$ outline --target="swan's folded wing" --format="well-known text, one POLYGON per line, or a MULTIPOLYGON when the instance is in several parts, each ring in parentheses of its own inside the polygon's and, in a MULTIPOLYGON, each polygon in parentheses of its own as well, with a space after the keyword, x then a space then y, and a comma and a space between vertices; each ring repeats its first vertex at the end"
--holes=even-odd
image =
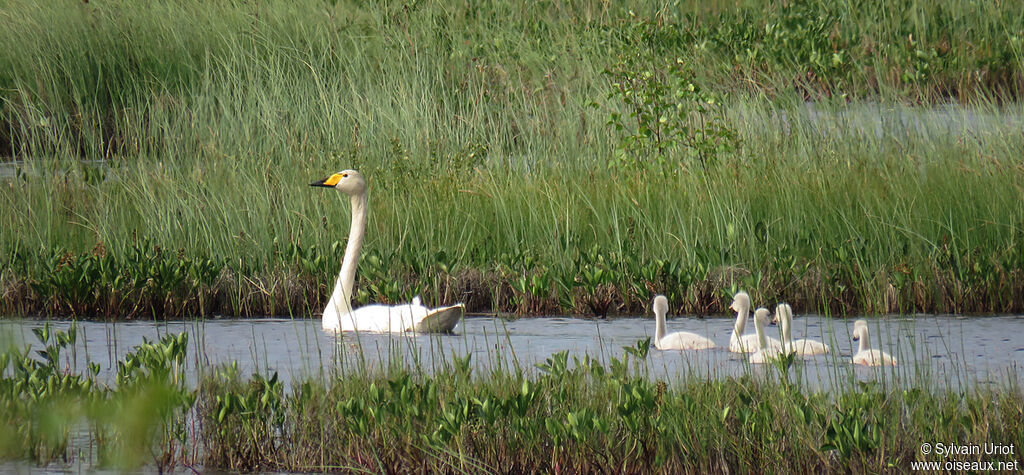
POLYGON ((730 338, 730 344, 729 348, 731 352, 742 353, 753 353, 758 351, 759 343, 756 334, 748 334, 738 335, 732 334, 735 335, 730 338))
POLYGON ((328 320, 325 313, 323 328, 330 331, 380 333, 396 333, 408 331, 418 319, 427 313, 424 307, 407 304, 395 305, 372 304, 359 308, 347 313, 328 320))
POLYGON ((463 316, 465 311, 465 307, 462 303, 451 306, 438 308, 429 311, 415 326, 414 331, 422 333, 450 333, 458 323, 463 316))
POLYGON ((793 347, 799 355, 820 355, 829 353, 830 349, 827 345, 818 341, 805 339, 802 339, 793 341, 793 347))
POLYGON ((781 340, 771 337, 767 337, 767 343, 768 347, 777 352, 781 353, 783 350, 783 346, 781 340))
POLYGON ((460 304, 453 306, 431 310, 423 306, 414 304, 388 305, 377 304, 365 306, 343 315, 329 319, 324 317, 324 329, 331 331, 350 331, 380 333, 417 331, 415 332, 444 333, 451 332, 464 313, 464 305, 460 304))
POLYGON ((707 338, 690 332, 677 332, 664 336, 655 346, 660 349, 676 349, 697 350, 714 348, 716 346, 714 342, 707 338))
MULTIPOLYGON (((756 353, 760 347, 756 334, 745 334, 738 337, 730 337, 729 351, 736 353, 756 353)), ((770 337, 766 337, 767 347, 776 350, 781 350, 782 346, 780 340, 770 337)))
POLYGON ((393 331, 401 331, 400 325, 393 329, 392 318, 401 314, 396 312, 393 307, 385 305, 375 304, 361 307, 339 317, 341 331, 352 332, 386 333, 393 331))

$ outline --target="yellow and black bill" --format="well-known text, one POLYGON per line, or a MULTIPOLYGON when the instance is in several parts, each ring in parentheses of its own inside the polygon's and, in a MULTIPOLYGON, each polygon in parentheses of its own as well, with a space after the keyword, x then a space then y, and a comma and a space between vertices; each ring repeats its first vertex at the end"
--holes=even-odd
POLYGON ((310 183, 310 186, 319 187, 325 187, 332 188, 336 186, 339 181, 343 178, 343 173, 336 173, 326 178, 310 183))

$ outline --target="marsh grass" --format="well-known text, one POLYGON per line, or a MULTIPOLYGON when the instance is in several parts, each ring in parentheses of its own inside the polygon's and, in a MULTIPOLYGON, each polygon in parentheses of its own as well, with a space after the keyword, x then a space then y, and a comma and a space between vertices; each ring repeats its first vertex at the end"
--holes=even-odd
MULTIPOLYGON (((1012 312, 1024 309, 1020 107, 1020 14, 1005 4, 957 8, 907 0, 897 7, 881 2, 794 2, 736 7, 650 4, 627 11, 605 3, 449 5, 424 1, 408 7, 318 1, 204 4, 189 1, 44 3, 9 0, 0 4, 0 151, 17 159, 15 178, 0 183, 0 312, 9 315, 74 315, 90 318, 166 318, 201 315, 307 315, 321 308, 340 261, 348 219, 343 199, 304 185, 340 168, 360 168, 371 180, 372 209, 357 301, 404 301, 418 294, 434 304, 465 300, 473 312, 602 314, 637 313, 660 291, 684 313, 719 313, 729 292, 741 287, 767 299, 790 301, 798 311, 867 312, 1012 312), (624 56, 678 58, 689 72, 682 78, 721 98, 713 116, 737 142, 697 165, 692 144, 658 148, 660 164, 640 156, 630 167, 613 167, 624 140, 643 131, 617 132, 609 117, 631 118, 607 71, 624 56), (950 100, 962 101, 964 117, 949 121, 900 103, 950 100), (862 113, 855 99, 879 100, 879 111, 862 113)), ((673 130, 706 131, 692 113, 673 117, 673 130)), ((681 105, 698 106, 705 98, 687 98, 681 105)))

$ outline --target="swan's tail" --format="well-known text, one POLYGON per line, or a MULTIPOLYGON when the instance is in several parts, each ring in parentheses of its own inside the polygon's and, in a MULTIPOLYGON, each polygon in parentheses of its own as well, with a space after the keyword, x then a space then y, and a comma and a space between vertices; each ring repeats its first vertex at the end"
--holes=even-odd
POLYGON ((415 326, 414 331, 421 333, 450 333, 458 323, 463 316, 465 311, 465 305, 460 303, 452 306, 444 307, 432 310, 415 326))

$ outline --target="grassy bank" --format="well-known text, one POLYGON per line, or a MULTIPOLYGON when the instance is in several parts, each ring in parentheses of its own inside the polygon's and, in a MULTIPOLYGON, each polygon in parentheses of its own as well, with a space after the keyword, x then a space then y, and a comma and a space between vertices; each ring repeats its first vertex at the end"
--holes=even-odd
MULTIPOLYGON (((921 443, 1024 444, 1021 392, 1013 385, 990 385, 953 392, 930 386, 927 375, 917 375, 915 385, 900 389, 858 380, 850 367, 850 381, 838 380, 830 391, 816 392, 803 387, 792 366, 753 368, 746 377, 715 380, 685 377, 671 385, 648 378, 647 344, 640 342, 606 363, 559 353, 532 369, 504 360, 489 370, 475 369, 468 358, 453 357, 428 373, 406 362, 382 368, 294 381, 287 387, 273 375, 240 376, 236 367, 204 368, 199 386, 185 385, 187 335, 170 335, 134 349, 117 363, 116 380, 109 385, 97 381, 94 365, 84 369, 67 366, 65 354, 75 347, 76 333, 38 329, 42 359, 21 350, 8 350, 0 364, 0 420, 10 429, 0 436, 0 460, 126 469, 181 466, 242 471, 294 471, 333 470, 405 472, 423 471, 468 472, 580 471, 733 473, 745 467, 800 473, 835 471, 906 472, 913 461, 946 459, 921 453, 921 443)), ((1020 452, 1010 455, 958 455, 947 460, 1021 462, 1020 452)))
POLYGON ((768 7, 754 2, 737 7, 645 6, 628 12, 601 4, 354 5, 344 2, 232 4, 0 1, 0 153, 18 160, 11 179, 0 181, 0 313, 8 315, 71 315, 106 318, 175 317, 199 315, 306 315, 320 309, 337 271, 348 223, 347 205, 333 193, 304 186, 340 168, 360 168, 371 180, 371 215, 357 301, 394 302, 420 294, 430 303, 466 300, 471 311, 596 314, 641 312, 655 292, 666 293, 678 312, 722 312, 732 291, 744 287, 759 301, 789 300, 798 311, 867 312, 1012 312, 1024 310, 1024 205, 1019 93, 1021 17, 1011 6, 935 5, 923 2, 795 2, 768 7), (905 109, 896 102, 927 103, 952 99, 965 103, 950 122, 926 108, 905 109), (851 118, 864 101, 879 105, 880 125, 851 118), (900 113, 919 126, 904 127, 900 113))

